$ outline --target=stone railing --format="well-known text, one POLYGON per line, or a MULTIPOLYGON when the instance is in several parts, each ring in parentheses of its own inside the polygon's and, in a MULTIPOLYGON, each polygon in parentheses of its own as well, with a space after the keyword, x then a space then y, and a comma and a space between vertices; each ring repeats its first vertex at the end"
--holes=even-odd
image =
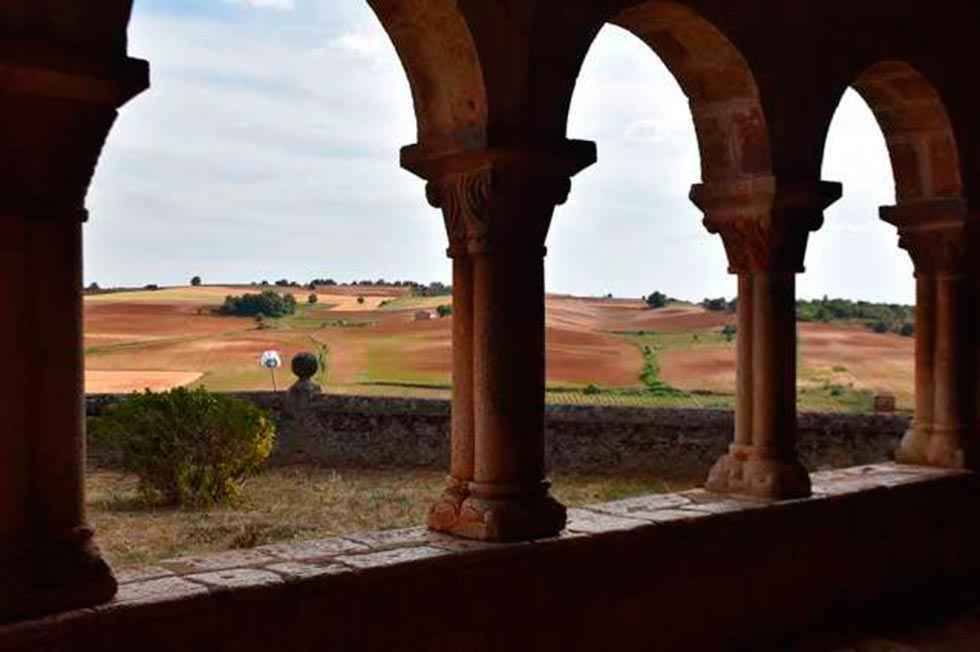
MULTIPOLYGON (((450 402, 441 400, 328 395, 312 397, 298 406, 287 400, 287 393, 244 392, 233 394, 269 410, 278 424, 279 436, 273 463, 289 463, 306 460, 338 467, 366 467, 447 468, 449 456, 450 402)), ((734 427, 733 412, 716 410, 567 406, 549 405, 546 414, 547 455, 551 469, 592 472, 670 469, 681 472, 706 470, 729 445, 734 427)), ((909 417, 890 415, 855 415, 824 413, 807 413, 799 415, 800 449, 805 464, 812 469, 887 461, 909 424, 909 417)), ((114 395, 90 395, 87 399, 88 413, 95 416, 122 396, 114 395)))

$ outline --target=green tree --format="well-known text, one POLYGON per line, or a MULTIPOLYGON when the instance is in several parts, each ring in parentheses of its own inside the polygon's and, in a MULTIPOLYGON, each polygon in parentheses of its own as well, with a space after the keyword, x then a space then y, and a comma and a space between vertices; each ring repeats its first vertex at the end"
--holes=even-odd
POLYGON ((658 291, 656 291, 647 296, 646 303, 652 309, 657 309, 664 308, 668 303, 670 297, 658 291))
POLYGON ((308 303, 312 305, 312 304, 316 304, 318 302, 318 298, 317 294, 313 293, 311 293, 308 297, 308 303))
POLYGON ((249 293, 239 296, 227 296, 222 306, 218 308, 218 313, 224 315, 252 317, 261 316, 272 318, 277 318, 296 313, 296 301, 292 294, 281 294, 269 289, 258 294, 249 293))
POLYGON ((443 318, 451 316, 453 312, 453 307, 449 304, 445 304, 437 306, 436 311, 440 318, 443 318))
POLYGON ((193 277, 192 277, 190 282, 191 286, 196 287, 197 287, 202 285, 202 278, 199 276, 195 276, 193 277))

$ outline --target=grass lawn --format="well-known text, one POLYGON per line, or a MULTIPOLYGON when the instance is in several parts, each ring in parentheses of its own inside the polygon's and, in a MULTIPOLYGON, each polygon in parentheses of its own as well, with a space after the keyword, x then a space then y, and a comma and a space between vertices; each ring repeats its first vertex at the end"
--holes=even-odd
MULTIPOLYGON (((238 504, 208 511, 170 509, 147 504, 138 497, 136 477, 104 469, 91 469, 86 477, 89 518, 96 525, 100 547, 116 568, 147 564, 171 557, 252 547, 270 543, 319 538, 357 532, 408 527, 424 523, 429 505, 441 490, 446 472, 425 470, 354 470, 336 471, 311 465, 270 469, 249 481, 238 504)), ((559 474, 552 477, 554 495, 569 507, 643 494, 684 490, 697 485, 704 478, 680 476, 667 481, 662 475, 599 475, 559 474)))

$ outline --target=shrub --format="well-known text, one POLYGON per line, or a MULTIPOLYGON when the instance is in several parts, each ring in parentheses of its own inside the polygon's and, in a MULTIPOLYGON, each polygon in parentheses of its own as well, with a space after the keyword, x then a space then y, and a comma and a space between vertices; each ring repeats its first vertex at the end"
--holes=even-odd
POLYGON ((446 304, 441 305, 437 306, 436 311, 440 318, 445 318, 451 316, 453 313, 453 309, 452 305, 446 304))
POLYGON ((583 393, 586 395, 597 395, 601 393, 601 389, 598 385, 594 384, 590 384, 584 388, 583 393))
POLYGON ((296 309, 296 299, 290 294, 280 294, 271 290, 266 290, 259 294, 247 293, 240 296, 227 296, 223 304, 218 310, 218 314, 251 317, 261 315, 274 318, 280 317, 295 313, 296 309))
POLYGON ((880 320, 873 323, 870 327, 875 333, 882 334, 888 333, 890 329, 887 323, 882 320, 880 320))
POLYGON ((358 296, 357 299, 357 303, 360 304, 364 304, 365 302, 365 300, 363 296, 358 296))
POLYGON ((908 337, 912 337, 915 333, 915 328, 914 324, 909 322, 904 322, 900 327, 898 332, 900 336, 908 337))
POLYGON ((647 297, 646 302, 649 307, 653 309, 657 309, 665 307, 667 305, 669 298, 664 294, 658 291, 656 291, 647 297))
POLYGON ((318 301, 318 297, 315 293, 311 293, 308 297, 308 303, 311 304, 316 304, 318 301))
POLYGON ((723 326, 721 332, 722 336, 724 336, 727 342, 733 341, 737 335, 737 326, 730 324, 723 326))
POLYGON ((275 438, 275 428, 265 413, 250 403, 198 389, 178 388, 167 392, 134 394, 109 410, 93 427, 93 438, 109 450, 118 453, 122 466, 139 477, 141 493, 147 498, 161 500, 170 505, 205 507, 232 500, 237 497, 245 480, 257 472, 270 454, 275 438))
POLYGON ((200 276, 196 276, 192 277, 190 282, 191 286, 197 287, 202 285, 202 280, 200 276))

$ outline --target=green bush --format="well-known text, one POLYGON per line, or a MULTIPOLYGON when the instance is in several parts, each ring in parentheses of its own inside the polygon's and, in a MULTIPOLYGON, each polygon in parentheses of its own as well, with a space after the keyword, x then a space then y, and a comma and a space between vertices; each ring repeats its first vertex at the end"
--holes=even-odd
POLYGON ((135 393, 93 423, 92 440, 102 448, 117 454, 123 468, 139 476, 141 494, 152 500, 160 500, 170 505, 205 507, 229 501, 237 497, 245 480, 257 472, 270 454, 275 438, 275 427, 263 411, 248 402, 212 393, 202 388, 192 390, 178 388, 164 393, 135 393))
POLYGON ((915 332, 915 327, 913 323, 907 322, 901 325, 898 331, 898 334, 905 337, 910 337, 914 336, 915 332))
POLYGON ((281 317, 295 313, 297 305, 295 298, 292 294, 283 294, 270 290, 266 290, 259 294, 249 293, 239 296, 227 296, 223 304, 218 309, 218 314, 227 315, 251 317, 262 315, 266 317, 275 318, 281 317))
POLYGON ((318 298, 317 294, 313 293, 311 293, 308 297, 308 303, 312 305, 312 304, 316 304, 318 302, 318 298))
POLYGON ((453 313, 453 309, 452 305, 446 304, 441 305, 437 306, 436 311, 440 318, 445 318, 451 316, 453 313))
POLYGON ((655 291, 646 298, 646 302, 649 308, 654 309, 665 308, 669 301, 669 297, 659 291, 655 291))
POLYGON ((586 395, 596 395, 600 394, 602 390, 598 385, 594 384, 590 384, 584 388, 583 393, 586 395))

